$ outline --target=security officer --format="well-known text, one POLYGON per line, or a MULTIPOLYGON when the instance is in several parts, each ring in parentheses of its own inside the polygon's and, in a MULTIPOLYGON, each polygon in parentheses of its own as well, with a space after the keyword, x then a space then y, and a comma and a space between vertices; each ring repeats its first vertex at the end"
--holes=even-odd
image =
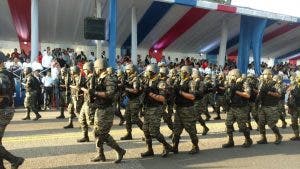
POLYGON ((287 125, 287 123, 285 119, 286 118, 285 105, 285 101, 286 87, 282 81, 282 76, 278 75, 274 75, 273 77, 273 81, 277 82, 276 83, 275 85, 277 89, 278 87, 282 92, 281 96, 279 100, 278 107, 278 111, 280 116, 279 117, 282 122, 282 128, 285 129, 287 125))
POLYGON ((242 80, 240 71, 237 69, 232 69, 228 74, 229 86, 227 87, 225 97, 230 106, 228 113, 227 111, 226 123, 225 121, 228 136, 229 138, 228 143, 222 145, 223 148, 227 148, 232 147, 234 146, 233 135, 234 130, 233 125, 235 121, 237 122, 240 129, 243 133, 245 137, 245 143, 241 146, 243 147, 247 147, 251 146, 253 142, 251 138, 250 137, 250 131, 248 127, 247 128, 248 114, 247 116, 248 110, 248 100, 250 97, 250 90, 249 85, 242 80))
POLYGON ((41 116, 38 112, 37 101, 38 88, 40 88, 40 84, 38 80, 34 77, 32 73, 32 69, 30 67, 26 67, 24 71, 25 77, 25 83, 26 95, 24 101, 24 107, 26 108, 27 112, 25 118, 21 119, 24 120, 30 120, 30 112, 32 111, 34 112, 36 116, 33 120, 37 120, 41 118, 41 116))
POLYGON ((294 141, 298 141, 300 140, 299 133, 299 127, 300 109, 300 76, 297 76, 294 83, 289 87, 289 92, 287 105, 288 105, 289 112, 291 115, 291 122, 292 122, 291 126, 294 132, 294 137, 290 138, 290 140, 294 141))
POLYGON ((117 79, 113 76, 108 76, 106 69, 106 64, 105 60, 101 59, 97 59, 94 64, 96 80, 95 90, 89 89, 89 93, 94 96, 95 101, 94 102, 96 108, 95 117, 94 128, 94 132, 96 140, 96 145, 98 152, 97 156, 90 161, 97 162, 101 161, 102 162, 106 161, 103 145, 105 143, 112 148, 117 151, 118 157, 115 163, 120 163, 127 150, 122 149, 113 138, 109 133, 113 125, 114 113, 114 107, 113 107, 117 85, 117 79))
POLYGON ((272 78, 272 70, 270 69, 265 69, 262 74, 262 82, 260 82, 259 91, 257 98, 260 106, 258 116, 259 114, 259 127, 261 136, 261 140, 260 140, 256 143, 261 144, 267 144, 267 142, 265 126, 267 124, 274 133, 276 137, 275 144, 280 144, 282 140, 282 136, 279 131, 278 126, 277 128, 276 124, 278 121, 279 117, 278 108, 277 106, 280 98, 281 98, 281 92, 280 88, 276 88, 275 83, 272 78))
POLYGON ((204 93, 205 93, 205 89, 203 81, 201 81, 200 77, 200 73, 197 69, 193 69, 191 77, 192 77, 192 83, 191 81, 192 90, 195 94, 194 108, 194 112, 196 113, 197 118, 199 122, 203 128, 203 130, 202 135, 206 135, 208 133, 209 129, 206 125, 204 120, 201 115, 203 112, 203 101, 202 101, 204 93))
POLYGON ((5 168, 3 162, 4 159, 10 162, 11 163, 11 167, 12 169, 16 169, 21 165, 23 164, 24 160, 25 159, 21 157, 17 157, 8 152, 2 144, 2 138, 3 138, 6 127, 10 122, 12 119, 14 115, 13 100, 13 94, 15 90, 15 86, 14 81, 12 74, 5 69, 4 63, 7 59, 4 54, 0 51, 0 168, 3 169, 5 168))
POLYGON ((57 117, 55 118, 60 119, 64 119, 65 117, 64 113, 65 109, 65 106, 69 99, 68 99, 70 96, 70 91, 68 90, 69 80, 69 75, 68 71, 66 67, 63 67, 60 72, 59 80, 60 92, 60 115, 57 117))
POLYGON ((138 115, 140 111, 140 99, 141 91, 140 84, 140 80, 136 72, 133 64, 129 64, 125 66, 127 76, 127 80, 125 83, 125 90, 129 99, 129 101, 125 111, 125 115, 126 125, 127 134, 125 136, 121 137, 121 140, 131 140, 132 138, 132 124, 135 124, 142 130, 143 123, 139 117, 138 115))
POLYGON ((145 79, 147 83, 144 87, 144 102, 143 100, 144 108, 144 120, 143 129, 146 140, 147 147, 147 151, 140 156, 144 157, 153 156, 154 154, 152 147, 152 138, 156 138, 159 142, 163 144, 164 149, 161 157, 166 157, 171 150, 172 152, 172 146, 166 142, 165 138, 160 132, 160 124, 161 118, 163 114, 163 106, 165 101, 166 89, 166 81, 161 79, 157 75, 157 69, 156 65, 152 64, 147 66, 145 73, 145 79))
POLYGON ((91 110, 93 107, 93 99, 90 94, 89 91, 89 90, 93 90, 95 86, 95 82, 93 72, 93 64, 90 62, 86 62, 83 66, 83 70, 86 76, 84 84, 81 88, 81 89, 84 93, 83 98, 84 101, 81 109, 79 115, 79 121, 83 135, 83 138, 82 138, 76 141, 79 142, 89 142, 88 129, 88 125, 91 124, 91 120, 90 113, 91 115, 91 110))
POLYGON ((178 153, 178 148, 181 132, 182 134, 183 129, 185 129, 188 133, 191 139, 193 146, 189 154, 195 154, 199 152, 198 140, 196 126, 196 113, 193 112, 194 106, 195 95, 194 94, 191 87, 191 82, 190 78, 191 70, 189 66, 182 66, 180 74, 180 78, 174 87, 175 97, 176 111, 174 115, 174 135, 172 140, 173 144, 173 151, 174 153, 178 153))
POLYGON ((68 125, 63 127, 66 129, 71 128, 73 128, 73 120, 80 112, 83 102, 83 95, 81 90, 80 89, 81 85, 82 87, 83 85, 84 78, 81 76, 79 67, 75 66, 72 66, 70 69, 70 73, 71 77, 70 84, 69 86, 71 91, 71 99, 67 109, 68 109, 68 113, 70 114, 68 125))

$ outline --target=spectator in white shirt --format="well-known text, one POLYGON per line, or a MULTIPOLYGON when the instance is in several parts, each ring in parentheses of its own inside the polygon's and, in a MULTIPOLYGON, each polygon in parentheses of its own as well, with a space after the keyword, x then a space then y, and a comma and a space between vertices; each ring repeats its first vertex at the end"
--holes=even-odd
POLYGON ((48 107, 50 110, 49 106, 51 102, 52 91, 53 83, 53 79, 51 77, 51 73, 52 72, 48 71, 46 76, 42 78, 42 81, 44 89, 44 109, 45 111, 48 107))
POLYGON ((89 62, 93 62, 97 59, 96 58, 94 54, 94 52, 91 52, 87 59, 89 62))
POLYGON ((31 65, 30 60, 31 59, 27 58, 26 59, 22 66, 23 70, 28 67, 30 67, 31 69, 32 63, 31 65))
POLYGON ((42 65, 43 67, 47 69, 51 68, 51 63, 53 59, 52 55, 51 57, 50 47, 47 47, 47 50, 43 52, 42 65))

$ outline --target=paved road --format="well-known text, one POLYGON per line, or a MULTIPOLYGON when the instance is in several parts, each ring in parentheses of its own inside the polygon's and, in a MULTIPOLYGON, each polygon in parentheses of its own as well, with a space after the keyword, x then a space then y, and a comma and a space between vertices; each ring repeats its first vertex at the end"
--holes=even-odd
MULTIPOLYGON (((267 145, 258 145, 254 144, 251 148, 241 148, 240 146, 244 141, 241 133, 236 132, 234 138, 237 146, 229 149, 224 149, 220 148, 222 144, 226 142, 226 136, 224 122, 223 120, 207 122, 210 129, 209 135, 205 136, 198 135, 200 139, 199 143, 201 151, 198 155, 191 155, 187 154, 191 147, 189 138, 186 132, 183 133, 182 140, 180 144, 180 153, 177 155, 170 154, 169 158, 161 158, 160 155, 162 146, 155 141, 154 144, 154 150, 157 155, 152 158, 141 159, 139 154, 146 150, 145 143, 140 140, 143 134, 136 126, 133 130, 133 135, 134 139, 130 141, 118 141, 120 145, 126 149, 127 153, 123 162, 117 165, 112 162, 116 156, 114 151, 105 146, 107 162, 103 163, 93 163, 89 162, 90 158, 94 156, 95 150, 92 133, 90 131, 90 137, 92 141, 88 143, 78 144, 75 140, 81 137, 81 135, 78 123, 75 123, 76 128, 67 130, 61 128, 67 123, 67 119, 59 120, 54 119, 59 113, 54 111, 42 112, 43 118, 38 121, 22 121, 21 119, 24 115, 24 110, 18 109, 12 122, 8 127, 3 141, 6 148, 15 154, 26 158, 25 162, 21 168, 35 169, 36 168, 64 168, 68 169, 95 168, 107 169, 130 168, 141 169, 145 168, 162 169, 188 168, 211 169, 219 168, 226 169, 238 168, 275 169, 300 169, 300 142, 293 142, 289 141, 292 131, 290 127, 286 129, 280 129, 284 137, 284 142, 280 145, 275 145, 271 143, 267 145)), ((111 132, 112 136, 118 140, 125 132, 124 126, 118 126, 118 119, 115 119, 115 124, 111 132)), ((166 137, 172 132, 162 123, 162 132, 166 137)), ((256 131, 252 131, 252 137, 255 143, 259 138, 259 133, 256 131)), ((275 138, 271 131, 268 130, 268 138, 269 142, 273 142, 275 138)), ((197 123, 197 128, 201 133, 202 129, 201 126, 197 123)), ((9 164, 5 162, 7 169, 9 164)), ((291 124, 289 118, 287 123, 291 124)), ((167 141, 172 142, 169 138, 167 141)), ((281 126, 281 122, 277 125, 281 126)))

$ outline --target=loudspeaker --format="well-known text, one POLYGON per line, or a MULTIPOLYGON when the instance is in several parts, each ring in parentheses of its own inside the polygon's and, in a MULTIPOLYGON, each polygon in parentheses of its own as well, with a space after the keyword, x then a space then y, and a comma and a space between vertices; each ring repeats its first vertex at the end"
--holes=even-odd
POLYGON ((96 40, 105 40, 105 34, 106 20, 102 18, 99 18, 89 17, 84 19, 84 37, 85 39, 96 40))

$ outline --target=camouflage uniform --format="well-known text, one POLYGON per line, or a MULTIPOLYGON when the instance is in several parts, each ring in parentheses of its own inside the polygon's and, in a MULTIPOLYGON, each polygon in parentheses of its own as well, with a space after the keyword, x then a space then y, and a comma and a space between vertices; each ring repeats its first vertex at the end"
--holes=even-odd
POLYGON ((206 75, 204 79, 204 83, 206 90, 206 92, 202 100, 203 102, 202 104, 204 105, 203 110, 202 110, 206 117, 205 121, 209 121, 211 117, 208 110, 209 105, 213 106, 214 109, 214 96, 213 83, 212 83, 210 75, 206 75))
POLYGON ((121 148, 109 133, 113 125, 114 113, 113 114, 114 108, 114 104, 115 94, 117 86, 117 79, 113 76, 108 75, 105 69, 105 61, 101 59, 97 59, 94 65, 96 74, 96 79, 94 97, 94 104, 96 108, 95 117, 94 128, 94 132, 96 140, 96 146, 98 150, 98 154, 91 162, 106 161, 104 153, 103 144, 105 143, 112 148, 117 151, 118 155, 118 159, 114 162, 119 164, 123 158, 126 152, 126 151, 121 148), (102 94, 102 96, 99 95, 102 94))
POLYGON ((30 118, 30 112, 32 111, 35 113, 36 117, 36 118, 32 120, 37 120, 42 117, 41 116, 38 112, 38 108, 36 102, 37 104, 37 97, 38 93, 37 89, 41 86, 39 86, 40 84, 39 82, 33 75, 30 68, 25 68, 27 69, 29 74, 26 75, 25 84, 26 93, 24 101, 24 106, 27 110, 26 117, 22 119, 25 120, 29 120, 30 118))
POLYGON ((258 84, 259 82, 257 78, 256 79, 254 75, 250 75, 252 76, 248 76, 246 80, 249 85, 250 89, 250 93, 249 106, 249 110, 248 125, 251 130, 252 128, 251 123, 251 119, 250 112, 252 116, 258 127, 259 123, 258 114, 258 106, 256 102, 256 98, 258 89, 258 84))
POLYGON ((248 127, 247 128, 248 114, 248 99, 241 96, 237 94, 237 92, 241 92, 245 93, 250 96, 250 88, 248 84, 246 83, 241 79, 240 78, 240 74, 238 69, 234 69, 230 71, 228 75, 230 79, 230 85, 227 87, 225 97, 226 95, 226 100, 229 104, 230 107, 228 112, 227 113, 226 119, 225 121, 227 132, 229 138, 228 143, 222 145, 224 146, 221 147, 226 148, 232 147, 234 146, 233 135, 234 130, 233 126, 234 122, 237 122, 240 130, 244 134, 245 138, 245 143, 241 146, 246 147, 248 147, 252 145, 252 140, 250 137, 250 131, 248 127))
POLYGON ((216 79, 215 89, 216 91, 216 99, 215 110, 217 115, 218 116, 213 119, 217 120, 221 119, 220 114, 220 107, 222 107, 224 112, 225 103, 225 99, 224 95, 225 89, 224 91, 225 85, 225 81, 224 76, 223 78, 220 74, 218 79, 216 79))
POLYGON ((285 120, 286 116, 285 107, 285 101, 286 87, 283 83, 281 79, 280 75, 275 75, 273 78, 274 81, 276 81, 275 87, 279 89, 282 93, 281 92, 281 96, 278 103, 278 107, 279 117, 282 122, 282 127, 283 129, 286 128, 287 122, 285 120))
POLYGON ((81 109, 83 104, 83 91, 79 90, 79 88, 84 86, 84 83, 82 83, 86 80, 80 74, 79 76, 79 69, 77 66, 75 66, 71 68, 71 75, 70 86, 72 86, 73 88, 70 87, 71 95, 71 99, 69 103, 67 109, 69 115, 70 113, 69 122, 67 126, 64 126, 65 129, 72 128, 73 128, 73 119, 80 114, 81 109), (75 67, 77 67, 78 70, 75 70, 78 72, 72 73, 72 72, 75 67))
MULTIPOLYGON (((149 86, 144 88, 144 102, 143 100, 144 106, 144 119, 143 130, 146 140, 147 147, 147 151, 146 152, 141 154, 142 157, 145 157, 154 155, 154 153, 152 147, 152 138, 156 138, 159 142, 163 144, 164 150, 162 154, 163 157, 167 156, 167 155, 172 149, 171 145, 167 143, 164 137, 160 132, 160 124, 161 118, 164 112, 163 107, 163 103, 156 100, 152 97, 164 96, 165 98, 166 94, 166 82, 163 80, 161 80, 157 77, 152 77, 154 78, 149 78, 147 86, 149 86)), ((154 71, 154 65, 149 65, 146 70, 147 71, 154 71)))
POLYGON ((261 136, 261 140, 260 140, 256 143, 261 144, 267 144, 265 125, 267 125, 271 128, 274 133, 276 137, 275 145, 276 144, 280 144, 282 139, 282 137, 276 124, 278 121, 279 117, 278 108, 277 106, 280 98, 274 96, 270 94, 270 92, 275 93, 281 95, 281 91, 280 88, 276 88, 275 83, 272 79, 272 74, 270 69, 265 69, 263 73, 263 82, 261 82, 259 89, 258 97, 257 98, 260 104, 258 115, 259 115, 259 127, 261 136))
POLYGON ((205 89, 203 81, 201 81, 199 72, 200 71, 196 70, 194 72, 193 70, 192 76, 193 80, 191 82, 191 90, 194 94, 195 92, 194 110, 194 111, 196 114, 197 119, 203 128, 203 130, 202 135, 206 135, 209 130, 210 129, 206 126, 205 121, 202 117, 201 115, 203 112, 203 97, 204 93, 206 92, 205 89))
POLYGON ((192 92, 191 81, 188 76, 190 74, 188 70, 190 68, 187 66, 183 66, 181 69, 181 73, 182 77, 181 78, 176 85, 174 91, 175 89, 175 97, 176 111, 174 115, 174 135, 172 140, 173 144, 173 149, 174 153, 178 153, 178 148, 181 132, 182 134, 183 129, 185 129, 188 133, 191 139, 193 145, 192 150, 188 153, 193 154, 200 152, 199 151, 198 140, 196 126, 196 121, 197 117, 195 112, 194 114, 194 103, 193 101, 186 98, 182 95, 182 92, 187 93, 193 94, 192 92))
POLYGON ((128 75, 127 80, 125 85, 125 89, 128 88, 129 90, 132 89, 139 91, 136 93, 132 93, 128 91, 127 90, 127 95, 129 99, 128 104, 125 111, 125 117, 127 134, 123 137, 122 136, 121 140, 131 140, 132 138, 132 124, 136 124, 142 131, 143 123, 139 117, 140 108, 140 93, 141 95, 140 88, 140 80, 136 73, 134 72, 131 73, 133 74, 128 75))
POLYGON ((69 74, 66 69, 67 68, 62 68, 61 73, 59 78, 60 94, 59 98, 60 100, 60 116, 56 117, 57 119, 61 119, 65 118, 65 117, 64 113, 66 104, 68 104, 70 99, 70 91, 68 86, 70 81, 69 74))
POLYGON ((117 84, 116 101, 116 106, 115 115, 120 118, 119 126, 122 126, 124 124, 125 120, 125 119, 122 114, 121 111, 121 102, 123 101, 125 94, 124 95, 125 91, 125 87, 124 86, 125 80, 122 70, 118 70, 117 73, 117 77, 118 83, 117 81, 118 86, 117 84))
POLYGON ((8 152, 2 144, 2 138, 3 138, 6 127, 10 122, 12 119, 14 115, 13 100, 13 94, 15 89, 14 80, 12 77, 12 74, 2 67, 4 63, 3 57, 5 57, 0 51, 0 63, 2 68, 0 68, 0 169, 5 168, 3 162, 4 159, 10 162, 11 164, 11 168, 18 168, 24 162, 24 158, 20 157, 17 157, 8 152))
POLYGON ((288 99, 288 104, 289 112, 291 115, 291 122, 292 122, 291 126, 294 132, 294 137, 290 138, 290 140, 295 141, 296 141, 300 140, 299 133, 299 127, 300 109, 300 89, 299 84, 295 84, 291 86, 291 88, 288 99))

